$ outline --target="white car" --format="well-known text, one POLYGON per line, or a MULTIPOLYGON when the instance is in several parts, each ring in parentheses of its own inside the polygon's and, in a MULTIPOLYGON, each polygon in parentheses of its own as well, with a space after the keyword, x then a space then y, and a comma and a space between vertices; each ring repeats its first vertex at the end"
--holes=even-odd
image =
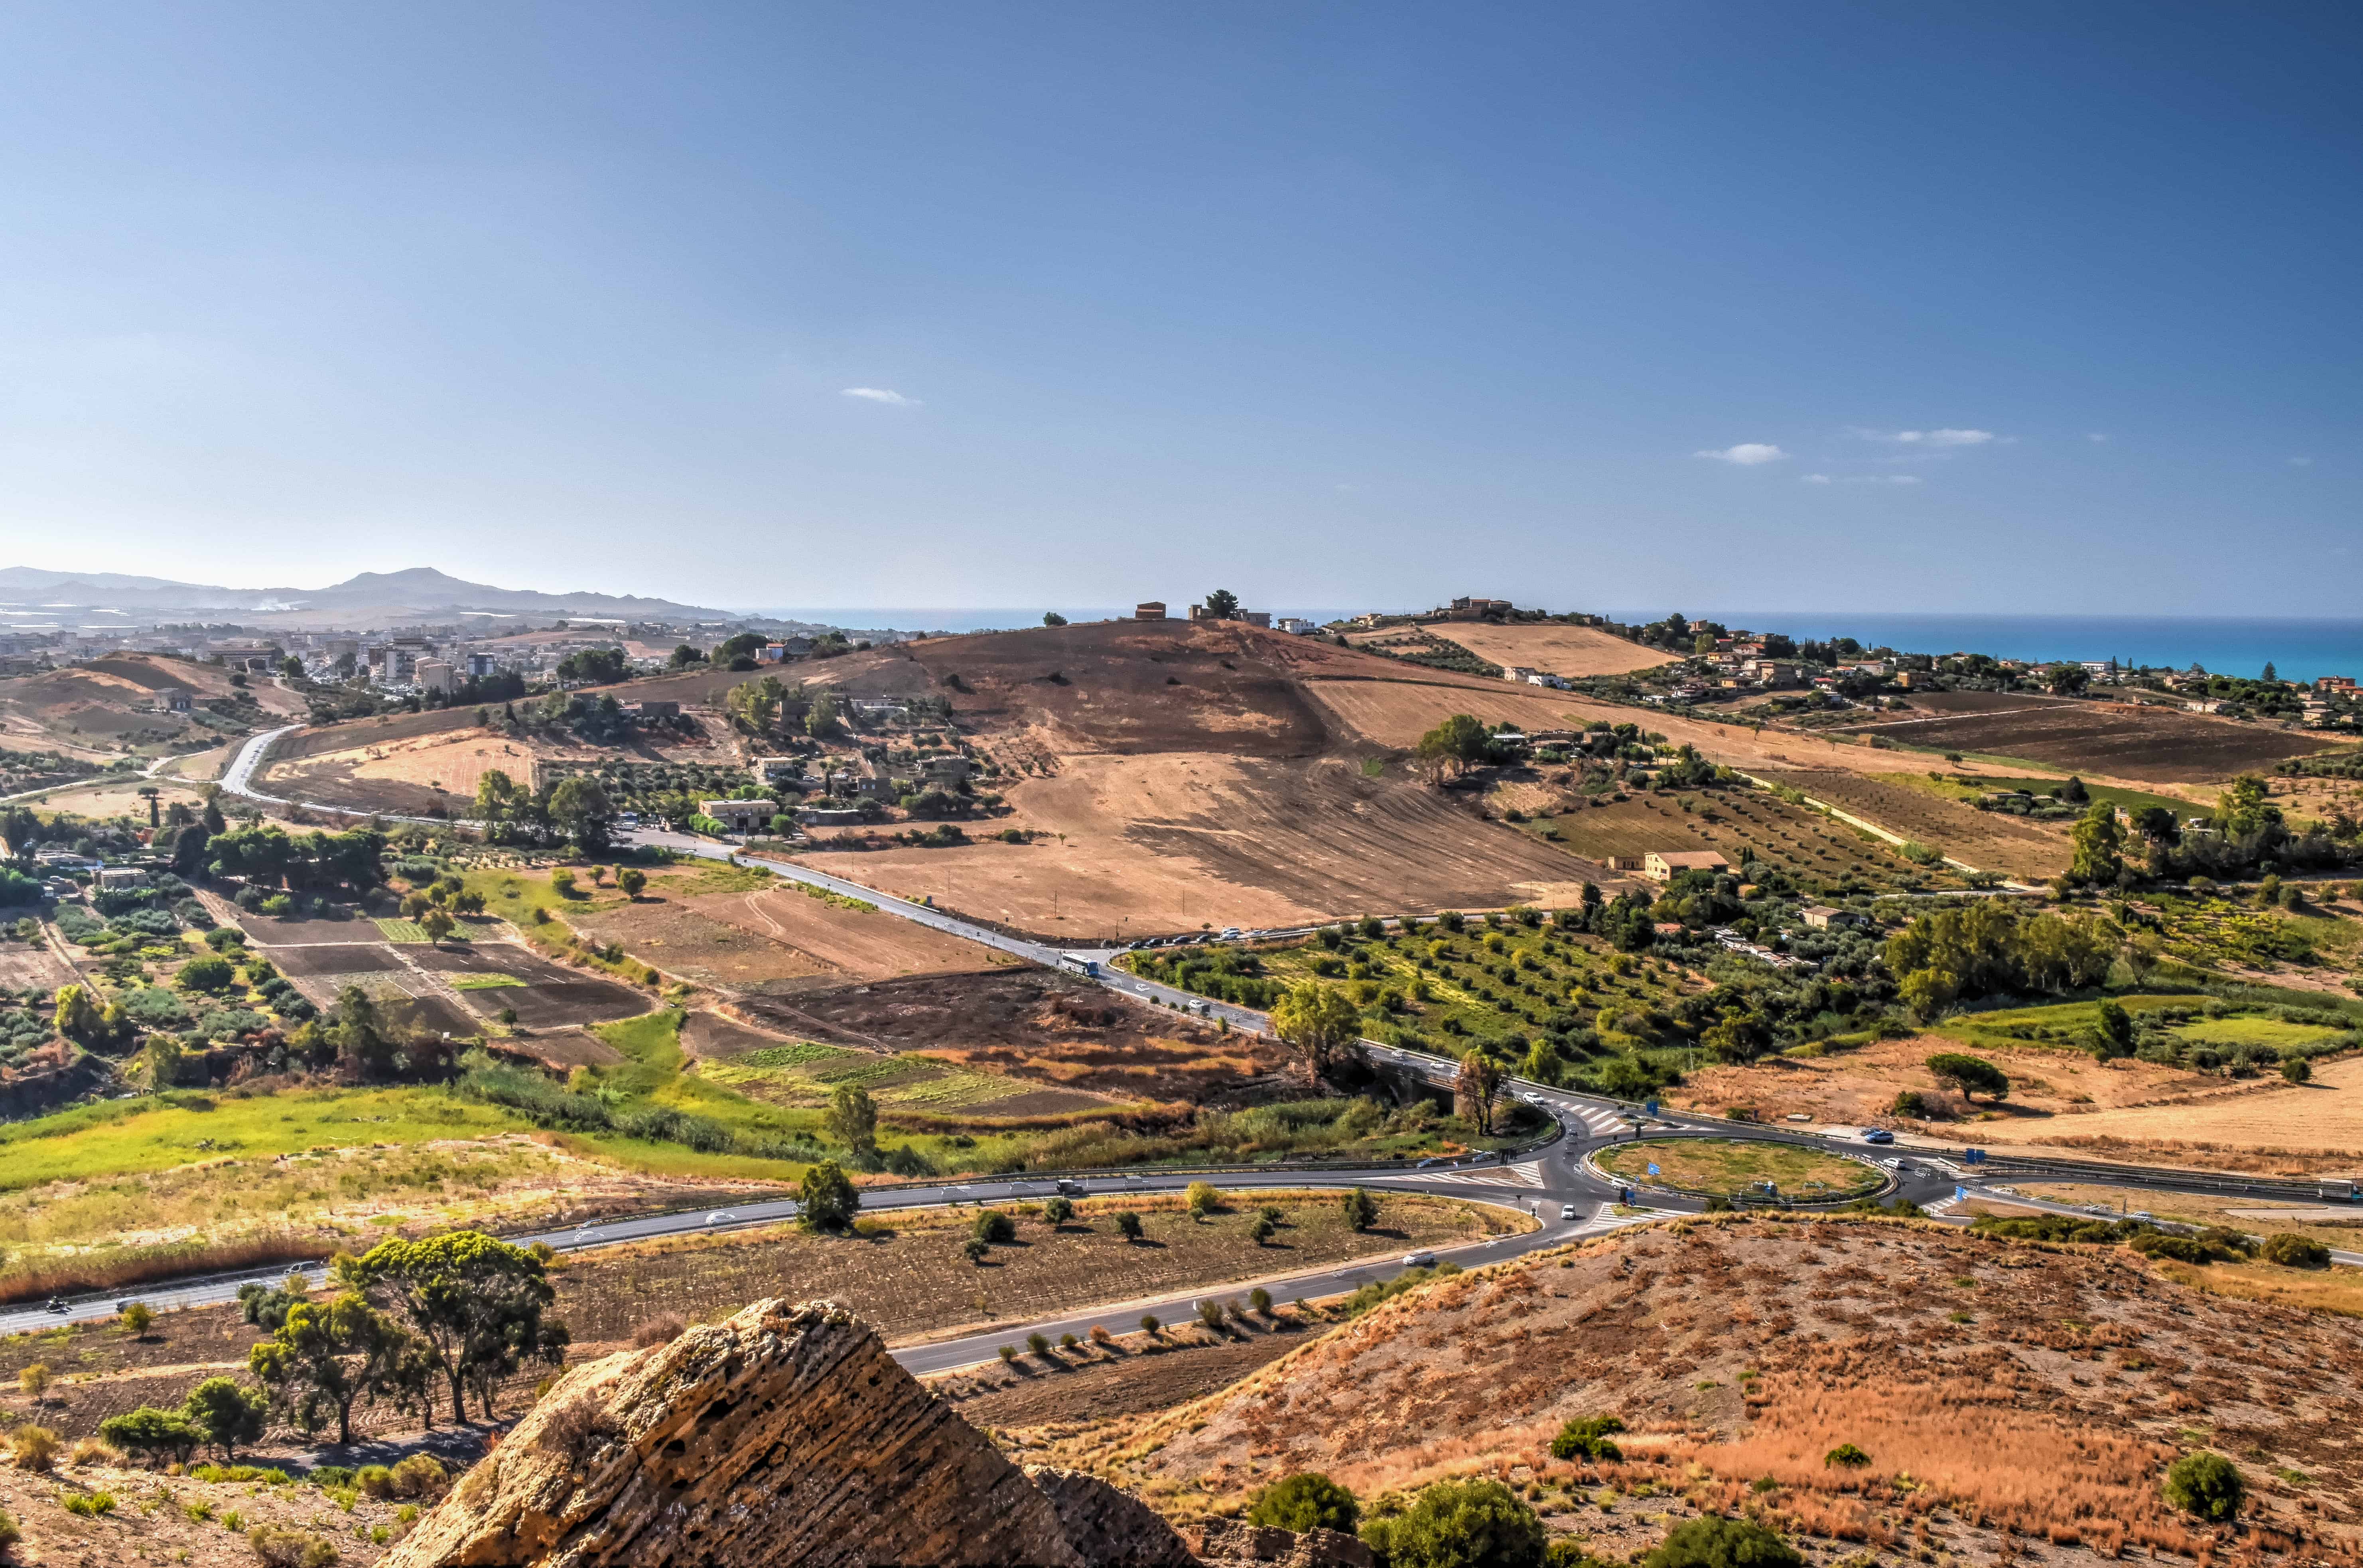
POLYGON ((1220 940, 1237 940, 1240 938, 1242 933, 1239 928, 1225 928, 1220 933, 1220 940))
POLYGON ((728 1211, 716 1211, 708 1214, 705 1218, 704 1223, 712 1225, 734 1221, 736 1215, 728 1211))
POLYGON ((1576 1205, 1570 1203, 1562 1205, 1560 1215, 1562 1220, 1571 1221, 1579 1219, 1579 1211, 1576 1205))
POLYGON ((1415 1252, 1404 1255, 1401 1262, 1404 1268, 1432 1267, 1437 1262, 1436 1255, 1429 1252, 1415 1252))

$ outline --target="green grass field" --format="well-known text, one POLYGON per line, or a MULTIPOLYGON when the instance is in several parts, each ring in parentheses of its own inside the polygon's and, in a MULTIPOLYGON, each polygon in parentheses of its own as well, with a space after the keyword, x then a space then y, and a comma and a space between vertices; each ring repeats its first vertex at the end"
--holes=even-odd
POLYGON ((449 977, 449 982, 455 989, 465 991, 526 987, 527 982, 516 977, 497 972, 458 973, 449 977))
POLYGON ((1614 1145, 1596 1157, 1598 1165, 1610 1175, 1636 1182, 1650 1182, 1709 1195, 1736 1197, 1761 1190, 1761 1183, 1773 1182, 1779 1196, 1816 1200, 1848 1197, 1877 1190, 1885 1178, 1868 1165, 1798 1145, 1754 1140, 1670 1139, 1614 1145))
POLYGON ((405 919, 377 919, 373 922, 385 941, 397 944, 428 944, 431 940, 425 929, 416 922, 405 919))

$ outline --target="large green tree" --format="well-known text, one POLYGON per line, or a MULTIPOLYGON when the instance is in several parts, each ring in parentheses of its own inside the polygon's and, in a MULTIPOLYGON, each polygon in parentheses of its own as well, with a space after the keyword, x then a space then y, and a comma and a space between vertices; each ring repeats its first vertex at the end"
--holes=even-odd
POLYGON ((1237 618, 1241 603, 1237 594, 1226 589, 1217 589, 1207 593, 1203 602, 1207 615, 1216 620, 1228 620, 1237 618))
POLYGON ((1536 1512, 1496 1479, 1436 1482, 1422 1489, 1403 1512, 1367 1522, 1360 1534, 1390 1568, 1541 1568, 1547 1534, 1536 1512))
POLYGON ((873 1098, 859 1085, 841 1085, 833 1091, 827 1115, 827 1127, 832 1136, 850 1149, 859 1160, 874 1162, 878 1156, 876 1139, 878 1110, 873 1098))
POLYGON ((1472 716, 1463 713, 1453 715, 1423 735, 1416 749, 1423 761, 1448 774, 1459 774, 1484 762, 1491 755, 1492 741, 1482 723, 1472 716))
POLYGON ((2094 801, 2072 831, 2073 853, 2069 876, 2075 881, 2091 884, 2115 883, 2123 869, 2124 830, 2118 823, 2115 806, 2106 801, 2094 801))
POLYGON ((1502 1086, 1502 1072, 1481 1048, 1471 1047, 1461 1057, 1455 1079, 1455 1105, 1481 1135, 1491 1135, 1493 1130, 1493 1115, 1502 1086))
POLYGON ((219 1450, 226 1461, 235 1463, 238 1445, 258 1441, 263 1434, 268 1409, 268 1397, 262 1391, 248 1388, 227 1376, 217 1376, 202 1381, 183 1400, 183 1413, 205 1440, 219 1450))
POLYGON ((604 787, 596 778, 577 774, 562 778, 551 793, 548 809, 551 820, 576 845, 594 850, 604 847, 616 810, 604 787))
POLYGON ((418 1241, 389 1240, 349 1264, 351 1281, 388 1304, 421 1340, 437 1371, 448 1386, 455 1420, 466 1421, 464 1390, 473 1385, 483 1397, 485 1418, 491 1419, 490 1395, 493 1386, 531 1360, 560 1364, 567 1338, 562 1325, 544 1316, 555 1297, 541 1262, 532 1253, 477 1231, 461 1231, 418 1241))
POLYGON ((1337 988, 1309 980, 1302 982, 1280 998, 1271 1013, 1274 1030, 1281 1039, 1304 1055, 1311 1078, 1316 1088, 1332 1077, 1347 1053, 1359 1037, 1361 1014, 1337 988))
POLYGON ((333 1413, 339 1445, 351 1442, 351 1413, 355 1403, 383 1395, 396 1385, 409 1337, 392 1317, 375 1308, 358 1292, 349 1291, 327 1302, 300 1301, 292 1304, 272 1337, 250 1347, 249 1367, 289 1423, 308 1434, 324 1430, 333 1413))

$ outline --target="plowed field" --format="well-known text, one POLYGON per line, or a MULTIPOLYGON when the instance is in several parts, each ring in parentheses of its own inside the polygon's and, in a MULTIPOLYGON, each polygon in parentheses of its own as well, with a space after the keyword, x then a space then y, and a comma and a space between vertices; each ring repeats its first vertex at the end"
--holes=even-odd
POLYGON ((2024 880, 2045 879, 2066 871, 2071 855, 2065 830, 2047 827, 1922 792, 1865 774, 1832 769, 1767 769, 1759 775, 1914 841, 1930 845, 1950 858, 2024 880))
POLYGON ((1083 756, 1068 758, 1059 778, 1023 781, 1009 791, 1017 823, 1061 835, 1022 846, 989 843, 954 849, 910 848, 804 857, 809 864, 909 897, 933 896, 939 905, 1069 942, 1197 930, 1203 924, 1266 928, 1367 912, 1571 903, 1600 868, 1479 818, 1452 798, 1390 767, 1374 778, 1346 759, 1271 760, 1187 752, 1152 756, 1083 756))
POLYGON ((2147 783, 2169 784, 2221 781, 2244 771, 2267 771, 2280 760, 2326 749, 2322 736, 2184 712, 2113 703, 1989 692, 1942 692, 1913 696, 1914 717, 1862 727, 1861 733, 1884 734, 1911 746, 2022 757, 2059 767, 2147 783))

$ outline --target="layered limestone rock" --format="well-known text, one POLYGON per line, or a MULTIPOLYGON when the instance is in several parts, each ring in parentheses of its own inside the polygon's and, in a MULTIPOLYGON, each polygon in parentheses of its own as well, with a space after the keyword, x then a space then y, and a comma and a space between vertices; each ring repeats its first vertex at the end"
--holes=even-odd
POLYGON ((1060 1471, 1028 1476, 891 1359, 875 1332, 833 1305, 764 1300, 721 1324, 693 1328, 661 1348, 614 1356, 569 1372, 430 1516, 383 1560, 383 1568, 921 1568, 925 1565, 1054 1568, 1183 1568, 1193 1561, 1179 1537, 1153 1511, 1091 1477, 1060 1471))
POLYGON ((1320 1528, 1301 1533, 1232 1520, 1210 1520, 1195 1526, 1188 1543, 1206 1568, 1372 1568, 1376 1559, 1370 1549, 1354 1535, 1320 1528))

